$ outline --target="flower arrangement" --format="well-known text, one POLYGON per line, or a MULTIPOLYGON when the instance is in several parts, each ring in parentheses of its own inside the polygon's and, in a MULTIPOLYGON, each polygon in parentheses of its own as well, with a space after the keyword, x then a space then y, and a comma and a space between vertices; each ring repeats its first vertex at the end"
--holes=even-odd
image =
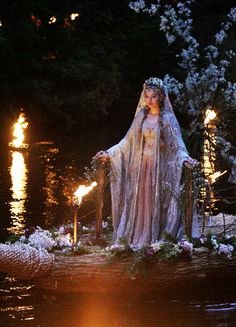
POLYGON ((131 258, 131 264, 130 269, 131 278, 135 278, 136 275, 140 273, 145 275, 148 271, 149 266, 162 261, 191 260, 191 255, 195 252, 197 248, 203 248, 212 250, 218 255, 228 260, 232 259, 233 254, 236 248, 236 237, 228 235, 216 235, 208 234, 195 238, 191 241, 186 238, 183 238, 178 241, 171 235, 166 232, 163 236, 163 240, 152 243, 151 245, 139 248, 133 246, 129 246, 126 242, 122 240, 118 243, 113 244, 105 249, 105 252, 109 258, 113 260, 118 259, 131 258))
MULTIPOLYGON (((149 267, 162 261, 191 260, 191 255, 196 252, 196 248, 200 248, 210 249, 214 253, 230 261, 236 248, 236 236, 228 235, 214 235, 210 233, 191 240, 184 238, 178 240, 168 233, 164 233, 161 241, 157 241, 147 246, 142 247, 130 246, 125 240, 120 240, 119 242, 106 247, 95 246, 81 242, 74 244, 71 237, 73 229, 73 224, 67 224, 51 230, 45 230, 40 227, 25 231, 24 235, 10 237, 9 243, 27 244, 40 250, 54 251, 59 250, 66 254, 74 254, 79 255, 91 253, 97 253, 100 255, 105 255, 109 261, 128 259, 130 260, 130 265, 129 270, 132 278, 136 278, 136 274, 147 274, 149 267)), ((103 222, 104 229, 109 227, 108 222, 103 222)))
MULTIPOLYGON (((27 244, 36 248, 40 249, 44 249, 48 251, 52 251, 57 249, 60 250, 64 250, 72 247, 73 244, 71 234, 72 236, 73 226, 72 224, 61 225, 59 228, 54 228, 50 230, 45 230, 38 226, 36 228, 26 229, 23 235, 18 236, 14 235, 9 239, 8 243, 20 243, 27 244)), ((77 246, 81 245, 78 242, 77 246)))

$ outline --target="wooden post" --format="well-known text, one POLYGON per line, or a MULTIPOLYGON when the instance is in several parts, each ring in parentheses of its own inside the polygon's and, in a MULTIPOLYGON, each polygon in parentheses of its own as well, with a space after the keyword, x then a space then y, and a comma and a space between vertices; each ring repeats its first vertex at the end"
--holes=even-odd
POLYGON ((186 198, 185 217, 185 233, 190 239, 192 236, 192 227, 193 209, 193 196, 192 173, 192 169, 187 167, 185 167, 186 171, 186 198))
POLYGON ((103 211, 104 201, 103 197, 104 193, 105 172, 105 163, 103 162, 98 162, 97 184, 97 194, 96 213, 96 242, 98 243, 100 239, 101 230, 102 224, 103 211))
POLYGON ((78 204, 77 206, 74 202, 73 206, 74 210, 73 215, 73 242, 75 245, 78 241, 78 204))

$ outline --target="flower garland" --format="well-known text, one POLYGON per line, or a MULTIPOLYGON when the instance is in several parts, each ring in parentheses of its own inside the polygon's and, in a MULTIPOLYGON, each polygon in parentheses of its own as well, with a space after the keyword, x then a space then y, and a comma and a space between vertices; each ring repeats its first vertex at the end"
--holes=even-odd
MULTIPOLYGON (((13 235, 7 243, 27 244, 40 250, 54 251, 59 250, 65 254, 75 254, 79 255, 93 253, 106 256, 109 263, 115 260, 130 259, 130 265, 129 270, 132 278, 135 278, 138 273, 147 274, 149 267, 159 262, 164 261, 191 260, 191 254, 198 252, 196 248, 203 248, 211 250, 224 259, 231 260, 236 248, 236 236, 230 235, 214 235, 210 233, 191 240, 184 238, 178 241, 172 236, 167 233, 163 234, 163 240, 155 242, 147 246, 141 247, 132 246, 122 240, 118 243, 112 244, 106 247, 97 246, 93 246, 92 243, 88 244, 79 241, 75 245, 72 240, 73 225, 69 224, 50 230, 45 230, 40 227, 37 227, 31 230, 26 230, 24 234, 19 236, 13 235)), ((102 225, 105 229, 109 227, 105 220, 102 225)), ((86 226, 86 233, 94 228, 86 226)), ((82 225, 80 227, 83 232, 82 225)))

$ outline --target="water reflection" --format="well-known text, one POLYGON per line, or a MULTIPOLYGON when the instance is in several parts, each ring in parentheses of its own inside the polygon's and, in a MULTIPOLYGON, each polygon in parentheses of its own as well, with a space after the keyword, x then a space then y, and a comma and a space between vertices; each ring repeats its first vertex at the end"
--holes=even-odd
POLYGON ((55 209, 59 204, 58 198, 58 194, 59 180, 56 167, 55 168, 56 154, 58 153, 58 149, 55 149, 55 151, 51 151, 41 156, 41 163, 43 164, 44 168, 44 176, 45 180, 43 188, 44 193, 45 191, 44 209, 43 214, 47 223, 54 220, 55 218, 55 213, 56 215, 55 209))
POLYGON ((28 322, 34 320, 35 315, 34 310, 35 312, 35 305, 32 296, 32 285, 28 285, 25 283, 21 283, 13 278, 8 277, 1 281, 0 296, 0 326, 24 326, 20 323, 24 322, 28 322))
POLYGON ((26 189, 28 176, 27 178, 28 170, 25 161, 24 153, 17 151, 10 151, 12 158, 10 169, 11 180, 12 186, 11 185, 12 197, 12 201, 10 201, 10 207, 11 225, 12 225, 9 229, 12 233, 16 234, 20 234, 23 230, 25 226, 25 214, 26 210, 25 208, 25 204, 27 197, 27 191, 26 189))
POLYGON ((1 283, 0 294, 0 326, 28 327, 26 326, 39 327, 200 327, 234 327, 236 322, 235 289, 228 288, 228 289, 211 288, 201 292, 195 288, 188 292, 175 292, 152 294, 74 294, 49 292, 36 290, 31 284, 17 282, 11 278, 7 278, 1 283))

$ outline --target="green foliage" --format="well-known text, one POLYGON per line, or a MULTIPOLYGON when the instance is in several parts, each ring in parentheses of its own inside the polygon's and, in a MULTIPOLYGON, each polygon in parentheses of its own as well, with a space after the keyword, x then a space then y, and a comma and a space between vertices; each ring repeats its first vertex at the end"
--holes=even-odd
POLYGON ((132 258, 132 262, 130 268, 129 266, 129 270, 131 277, 135 279, 136 275, 141 274, 144 276, 148 276, 148 272, 151 266, 154 262, 153 258, 147 256, 146 254, 147 248, 143 248, 135 252, 132 258))
POLYGON ((171 234, 166 231, 164 231, 162 235, 163 239, 168 242, 174 242, 172 243, 177 244, 178 242, 177 238, 175 237, 171 234))
POLYGON ((23 107, 33 115, 33 108, 38 110, 38 114, 34 114, 35 118, 42 113, 47 113, 45 119, 53 115, 53 118, 61 119, 71 125, 75 123, 78 118, 90 117, 105 111, 118 94, 118 84, 120 79, 119 64, 123 52, 116 47, 116 43, 119 38, 114 23, 115 15, 114 8, 110 8, 103 1, 80 1, 79 5, 74 1, 52 1, 47 3, 43 0, 36 1, 32 0, 27 2, 15 1, 11 4, 5 3, 1 4, 2 13, 1 20, 3 24, 0 33, 0 41, 3 46, 0 58, 0 79, 2 87, 0 93, 2 101, 2 109, 8 110, 9 106, 17 108, 23 107), (71 12, 79 12, 80 16, 74 21, 68 20, 71 12), (54 15, 58 20, 53 24, 48 23, 54 15))
POLYGON ((198 238, 192 238, 193 247, 195 248, 199 248, 203 246, 203 245, 200 239, 198 238))
POLYGON ((212 233, 208 233, 206 236, 206 239, 204 243, 204 246, 209 249, 213 249, 212 239, 213 235, 212 233))
POLYGON ((19 240, 21 236, 22 235, 11 234, 7 241, 8 242, 11 244, 15 243, 15 242, 19 241, 19 240))

